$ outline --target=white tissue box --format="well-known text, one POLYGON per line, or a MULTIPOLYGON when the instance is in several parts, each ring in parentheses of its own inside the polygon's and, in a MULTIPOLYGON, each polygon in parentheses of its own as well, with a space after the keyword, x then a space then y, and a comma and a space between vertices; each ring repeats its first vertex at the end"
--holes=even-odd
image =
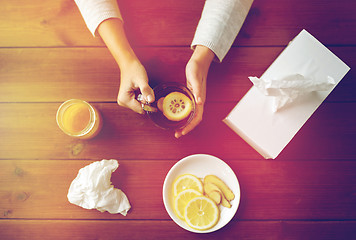
MULTIPOLYGON (((224 120, 225 123, 265 158, 270 158, 275 159, 319 106, 331 92, 333 88, 327 91, 319 91, 310 93, 290 104, 289 107, 277 112, 273 112, 270 106, 273 100, 270 96, 263 95, 254 85, 239 102, 224 120)), ((313 73, 315 78, 329 76, 336 81, 335 87, 350 69, 350 68, 310 34, 306 30, 302 30, 290 43, 260 78, 278 78, 292 74, 303 74, 303 72, 311 72, 306 67, 306 63, 313 62, 313 73)))

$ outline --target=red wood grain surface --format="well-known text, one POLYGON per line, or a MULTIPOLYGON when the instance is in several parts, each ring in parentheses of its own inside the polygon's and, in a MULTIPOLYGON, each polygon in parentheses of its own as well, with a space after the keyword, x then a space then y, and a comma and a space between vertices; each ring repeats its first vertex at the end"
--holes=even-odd
MULTIPOLYGON (((233 46, 222 63, 213 63, 209 69, 207 92, 203 121, 194 131, 179 139, 174 138, 173 132, 157 128, 148 117, 119 106, 116 101, 120 78, 120 72, 112 57, 99 38, 91 36, 73 0, 41 1, 1 1, 2 11, 0 18, 0 239, 240 239, 356 239, 356 123, 356 78, 354 69, 356 62, 356 4, 350 0, 335 1, 329 0, 280 0, 272 1, 256 0, 233 46), (302 29, 306 29, 352 68, 349 72, 275 160, 265 160, 250 146, 230 129, 222 121, 252 85, 247 76, 260 76, 288 44, 302 29), (211 154, 224 160, 235 172, 241 186, 241 201, 237 213, 228 225, 216 232, 204 235, 191 233, 181 228, 171 220, 164 207, 162 196, 163 181, 171 167, 182 158, 197 153, 211 154), (81 167, 102 159, 118 159, 120 166, 112 176, 112 184, 126 193, 132 206, 127 216, 83 209, 68 202, 67 195, 69 186, 81 167), (83 99, 93 104, 102 113, 104 124, 101 134, 90 140, 81 140, 68 137, 57 127, 55 117, 57 109, 62 102, 72 98, 83 99)), ((191 55, 190 44, 205 1, 139 0, 118 0, 125 22, 126 31, 130 41, 147 71, 152 87, 159 83, 169 81, 185 83, 185 66, 191 55)))

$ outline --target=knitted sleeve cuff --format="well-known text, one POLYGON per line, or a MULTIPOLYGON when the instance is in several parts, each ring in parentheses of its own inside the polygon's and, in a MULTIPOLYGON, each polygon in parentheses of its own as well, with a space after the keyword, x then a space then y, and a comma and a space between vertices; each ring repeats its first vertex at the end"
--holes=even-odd
POLYGON ((194 36, 191 46, 193 50, 196 45, 202 45, 207 47, 213 51, 220 62, 221 62, 231 47, 236 37, 242 26, 253 1, 254 0, 227 0, 223 1, 217 0, 206 0, 203 11, 194 36))
POLYGON ((88 28, 93 35, 93 36, 97 36, 97 29, 100 24, 105 20, 111 18, 118 18, 122 20, 122 16, 117 3, 116 0, 75 0, 76 3, 81 13, 88 28))

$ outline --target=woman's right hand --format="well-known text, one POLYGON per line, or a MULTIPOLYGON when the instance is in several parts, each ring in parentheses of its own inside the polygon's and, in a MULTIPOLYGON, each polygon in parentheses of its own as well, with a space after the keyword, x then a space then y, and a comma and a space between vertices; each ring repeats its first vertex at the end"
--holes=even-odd
POLYGON ((98 27, 98 32, 119 66, 121 75, 119 92, 118 94, 117 101, 119 105, 129 108, 138 113, 144 114, 144 112, 140 103, 135 98, 135 91, 139 90, 143 96, 143 100, 150 103, 154 101, 154 92, 148 84, 148 77, 145 69, 135 54, 128 41, 125 33, 122 20, 115 18, 111 18, 102 22, 98 27))
POLYGON ((138 113, 143 114, 145 110, 143 110, 140 102, 136 100, 135 96, 135 92, 140 91, 142 95, 144 101, 151 103, 155 101, 154 93, 151 87, 149 86, 147 74, 145 69, 138 59, 134 59, 136 60, 131 61, 120 68, 121 73, 120 86, 117 99, 118 105, 129 108, 138 113))

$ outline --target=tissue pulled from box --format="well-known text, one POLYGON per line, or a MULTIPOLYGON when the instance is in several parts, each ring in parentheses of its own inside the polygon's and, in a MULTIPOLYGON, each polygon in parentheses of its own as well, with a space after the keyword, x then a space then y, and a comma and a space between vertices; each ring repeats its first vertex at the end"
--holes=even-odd
POLYGON ((70 203, 80 206, 86 209, 96 209, 102 212, 107 211, 112 214, 119 213, 125 216, 131 207, 127 197, 120 189, 115 188, 111 183, 111 174, 119 167, 118 160, 103 160, 95 162, 79 170, 77 177, 71 183, 67 196, 70 203))
POLYGON ((274 99, 272 106, 272 111, 275 112, 279 110, 289 104, 293 102, 300 97, 311 92, 318 91, 328 91, 332 89, 336 84, 335 80, 331 76, 326 76, 321 79, 317 79, 313 77, 304 76, 301 74, 293 74, 282 77, 274 79, 268 78, 249 77, 250 80, 258 90, 264 94, 264 95, 273 97, 274 99))

